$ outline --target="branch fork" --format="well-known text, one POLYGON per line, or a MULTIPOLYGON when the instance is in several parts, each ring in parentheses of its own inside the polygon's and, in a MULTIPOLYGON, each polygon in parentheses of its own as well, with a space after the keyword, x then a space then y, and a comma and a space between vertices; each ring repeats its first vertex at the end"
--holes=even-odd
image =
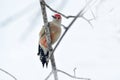
POLYGON ((47 80, 53 73, 54 75, 54 79, 57 80, 58 80, 58 77, 57 72, 60 72, 65 74, 66 75, 67 75, 72 78, 78 79, 91 80, 88 78, 82 78, 76 77, 75 73, 75 69, 74 72, 74 76, 67 73, 63 71, 56 68, 55 59, 53 54, 56 49, 67 32, 73 24, 77 19, 78 18, 80 17, 87 21, 91 26, 91 22, 89 21, 92 21, 87 19, 82 15, 84 15, 86 11, 91 7, 89 6, 92 1, 91 0, 87 2, 85 6, 84 6, 82 10, 80 10, 78 14, 75 16, 67 16, 53 9, 49 6, 46 4, 44 0, 40 0, 40 4, 41 6, 42 12, 44 23, 46 26, 44 26, 45 28, 46 37, 49 50, 49 51, 51 54, 50 59, 52 67, 52 71, 50 73, 46 78, 45 80, 47 80), (59 13, 60 14, 67 19, 69 18, 73 18, 73 19, 67 27, 62 24, 61 24, 64 28, 65 30, 59 40, 54 49, 52 49, 50 36, 49 25, 47 25, 48 23, 47 17, 46 10, 45 6, 51 10, 52 11, 56 13, 59 13))

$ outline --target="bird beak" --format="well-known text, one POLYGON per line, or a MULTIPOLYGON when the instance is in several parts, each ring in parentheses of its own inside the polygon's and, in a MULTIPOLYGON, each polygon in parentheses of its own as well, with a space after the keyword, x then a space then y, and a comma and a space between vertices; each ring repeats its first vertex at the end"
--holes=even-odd
POLYGON ((52 16, 55 20, 56 17, 52 15, 52 16))

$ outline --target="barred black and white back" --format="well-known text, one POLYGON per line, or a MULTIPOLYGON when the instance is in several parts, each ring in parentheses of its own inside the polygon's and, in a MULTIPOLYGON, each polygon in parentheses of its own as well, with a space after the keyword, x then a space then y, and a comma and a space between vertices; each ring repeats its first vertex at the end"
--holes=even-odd
POLYGON ((46 55, 44 52, 44 51, 40 45, 38 47, 38 54, 36 55, 40 56, 40 59, 42 63, 43 67, 44 67, 45 63, 47 68, 48 65, 48 59, 47 61, 49 53, 49 52, 48 50, 46 55))

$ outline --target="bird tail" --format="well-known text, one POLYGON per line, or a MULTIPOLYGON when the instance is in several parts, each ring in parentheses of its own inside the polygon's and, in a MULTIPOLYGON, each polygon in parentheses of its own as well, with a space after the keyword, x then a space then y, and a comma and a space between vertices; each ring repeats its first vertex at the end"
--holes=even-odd
POLYGON ((38 47, 38 54, 36 55, 40 56, 40 59, 42 63, 43 67, 44 67, 45 63, 47 68, 48 65, 49 60, 48 59, 49 55, 49 51, 48 50, 46 54, 40 45, 38 47))

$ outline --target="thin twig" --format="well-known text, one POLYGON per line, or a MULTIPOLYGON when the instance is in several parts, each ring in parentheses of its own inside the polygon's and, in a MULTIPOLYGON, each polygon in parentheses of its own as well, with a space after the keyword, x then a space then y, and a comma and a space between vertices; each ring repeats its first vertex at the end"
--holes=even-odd
MULTIPOLYGON (((73 69, 74 73, 74 77, 76 77, 76 68, 73 69)), ((76 79, 75 78, 75 80, 76 80, 76 79)))
POLYGON ((51 71, 47 77, 46 76, 45 80, 49 80, 47 79, 52 75, 53 71, 51 71))
MULTIPOLYGON (((68 19, 71 18, 75 18, 75 16, 70 16, 72 15, 68 16, 67 16, 62 13, 55 10, 45 3, 46 7, 50 9, 52 11, 56 13, 57 13, 61 14, 64 18, 68 19)), ((92 10, 91 11, 91 7, 90 10, 93 16, 93 19, 88 20, 88 19, 83 16, 84 14, 83 12, 82 15, 78 16, 78 17, 82 18, 88 22, 92 27, 93 29, 93 26, 91 22, 90 21, 96 18, 92 10)), ((62 26, 66 29, 63 25, 62 26)))
MULTIPOLYGON (((67 16, 62 13, 55 10, 48 5, 49 4, 44 3, 46 6, 48 8, 52 11, 56 13, 57 13, 61 14, 64 18, 68 19, 71 18, 75 18, 75 16, 70 16, 72 15, 68 16, 67 16)), ((89 20, 84 17, 83 16, 84 12, 83 11, 82 15, 78 16, 78 17, 82 18, 88 22, 92 27, 93 29, 93 26, 90 21, 96 18, 95 17, 95 16, 92 10, 91 9, 90 7, 91 12, 93 16, 93 17, 94 18, 89 20)), ((64 27, 63 24, 62 26, 64 27)), ((89 5, 88 4, 88 6, 89 6, 89 5)))
POLYGON ((46 6, 48 8, 52 11, 56 13, 58 13, 63 16, 63 17, 68 19, 69 18, 75 18, 75 16, 67 16, 63 14, 62 13, 55 10, 48 5, 49 4, 44 3, 46 6))
POLYGON ((17 80, 17 78, 8 72, 0 68, 0 72, 1 71, 12 77, 14 80, 17 80))
POLYGON ((93 12, 92 9, 91 12, 93 17, 92 21, 94 19, 96 19, 96 17, 93 12))
POLYGON ((78 77, 71 75, 64 71, 57 69, 57 71, 67 75, 68 76, 72 78, 79 79, 90 80, 89 78, 84 78, 78 77))
POLYGON ((90 22, 92 19, 89 20, 83 16, 82 18, 89 23, 92 28, 94 28, 91 22, 90 22))
MULTIPOLYGON (((68 19, 70 18, 74 18, 76 17, 71 15, 67 16, 63 14, 64 13, 59 12, 56 10, 55 10, 49 6, 49 5, 45 3, 46 7, 50 9, 52 11, 56 13, 57 13, 61 14, 64 18, 68 19)), ((92 11, 93 17, 94 15, 92 11)), ((77 17, 81 17, 83 16, 79 16, 77 17)), ((94 16, 94 18, 95 18, 95 17, 94 16)))
POLYGON ((61 27, 62 25, 64 29, 68 29, 67 28, 65 25, 61 24, 61 27))
MULTIPOLYGON (((93 19, 96 19, 96 18, 91 8, 90 8, 90 11, 91 11, 92 15, 93 16, 93 19, 92 19, 93 20, 93 19)), ((86 3, 87 3, 87 0, 86 0, 86 3)), ((89 7, 91 7, 89 6, 89 7)), ((97 0, 96 1, 97 1, 97 0)))
POLYGON ((60 38, 53 51, 52 56, 54 52, 58 46, 65 35, 72 25, 77 19, 78 17, 83 15, 84 12, 85 14, 86 8, 88 9, 87 6, 88 8, 87 4, 88 5, 92 2, 88 2, 85 6, 75 17, 68 26, 66 30, 65 30, 63 34, 60 38))
POLYGON ((76 68, 73 69, 74 73, 74 77, 76 77, 76 68))
MULTIPOLYGON (((88 5, 88 7, 89 7, 93 17, 92 19, 88 19, 83 16, 82 17, 83 19, 89 23, 92 28, 94 28, 91 22, 89 21, 95 20, 93 19, 97 19, 96 18, 91 8, 92 7, 88 5)), ((86 2, 87 4, 87 0, 85 0, 86 2)), ((95 2, 94 1, 94 3, 95 3, 95 2)))

